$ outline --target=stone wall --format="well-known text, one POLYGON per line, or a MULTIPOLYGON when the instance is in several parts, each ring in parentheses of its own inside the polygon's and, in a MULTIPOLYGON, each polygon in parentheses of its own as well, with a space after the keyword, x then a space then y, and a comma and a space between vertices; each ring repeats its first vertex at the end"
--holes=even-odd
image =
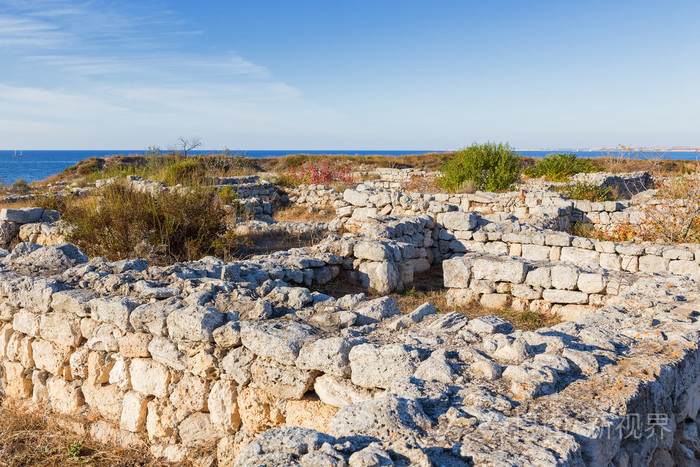
MULTIPOLYGON (((493 316, 471 319, 456 313, 440 314, 428 303, 403 316, 391 297, 367 301, 361 294, 335 299, 280 280, 300 270, 325 267, 293 252, 270 263, 272 257, 228 264, 211 258, 167 267, 150 267, 143 259, 112 262, 88 258, 67 245, 39 248, 21 244, 0 266, 0 349, 2 395, 51 412, 60 425, 102 441, 128 446, 147 446, 157 456, 176 462, 198 455, 200 447, 215 445, 219 465, 361 464, 376 460, 381 463, 458 465, 523 464, 537 460, 537 465, 691 465, 699 455, 697 431, 700 394, 699 322, 700 299, 695 282, 687 278, 642 278, 624 285, 595 312, 580 315, 575 320, 532 332, 514 331, 509 323, 493 316)), ((474 257, 468 267, 473 280, 518 283, 506 270, 495 278, 494 257, 474 257)), ((577 287, 587 283, 579 273, 577 287)))

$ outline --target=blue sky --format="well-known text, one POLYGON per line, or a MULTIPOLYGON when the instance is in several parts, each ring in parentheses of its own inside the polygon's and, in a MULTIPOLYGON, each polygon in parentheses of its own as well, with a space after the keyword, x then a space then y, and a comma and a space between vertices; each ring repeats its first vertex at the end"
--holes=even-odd
POLYGON ((153 145, 166 147, 181 137, 198 136, 209 149, 455 149, 474 142, 499 141, 520 148, 638 145, 700 145, 700 1, 501 1, 403 0, 307 1, 303 0, 209 1, 0 0, 0 149, 142 149, 153 145))

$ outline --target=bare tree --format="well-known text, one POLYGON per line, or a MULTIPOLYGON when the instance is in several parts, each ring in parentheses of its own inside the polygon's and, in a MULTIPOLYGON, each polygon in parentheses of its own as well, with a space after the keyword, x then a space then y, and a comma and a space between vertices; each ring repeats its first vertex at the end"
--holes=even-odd
POLYGON ((170 152, 180 154, 187 158, 190 152, 202 145, 201 139, 198 137, 193 137, 189 138, 179 137, 177 141, 174 145, 170 147, 170 152))

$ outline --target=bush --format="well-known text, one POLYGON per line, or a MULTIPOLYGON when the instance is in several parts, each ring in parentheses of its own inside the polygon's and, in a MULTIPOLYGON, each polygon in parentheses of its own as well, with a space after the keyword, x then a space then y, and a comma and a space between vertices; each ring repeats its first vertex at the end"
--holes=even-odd
POLYGON ((613 198, 610 187, 600 186, 593 183, 581 182, 573 184, 567 184, 561 193, 567 198, 579 200, 588 200, 596 202, 607 201, 613 200, 613 198))
POLYGON ((164 183, 171 186, 179 184, 188 186, 193 185, 199 185, 204 180, 206 171, 205 165, 200 157, 183 159, 174 163, 166 168, 163 178, 164 183))
POLYGON ((29 185, 25 178, 18 178, 12 185, 12 187, 18 189, 25 190, 30 187, 29 186, 29 185))
POLYGON ((571 176, 578 173, 589 173, 599 171, 599 168, 587 159, 579 159, 577 155, 569 153, 561 153, 559 154, 547 155, 544 159, 540 160, 536 165, 525 170, 526 175, 534 177, 543 177, 547 180, 557 182, 566 180, 571 176))
POLYGON ((669 243, 700 243, 700 179, 697 174, 693 176, 686 176, 668 180, 661 184, 656 196, 662 203, 657 205, 647 206, 644 210, 644 214, 641 222, 638 227, 638 238, 647 241, 661 241, 669 243))
POLYGON ((519 178, 522 168, 520 159, 508 145, 489 143, 481 145, 475 144, 457 152, 443 164, 441 169, 442 175, 439 180, 440 187, 452 192, 460 190, 466 182, 470 182, 476 190, 503 191, 509 188, 519 178))
POLYGON ((225 220, 226 212, 217 204, 214 190, 191 189, 183 193, 163 191, 153 195, 132 190, 125 184, 115 183, 107 186, 92 198, 76 200, 66 205, 61 215, 63 219, 74 224, 75 228, 69 235, 69 240, 77 245, 90 256, 102 256, 110 260, 141 256, 144 244, 152 247, 150 251, 178 261, 193 260, 208 255, 226 256, 229 251, 235 247, 236 238, 227 232, 225 220))
POLYGON ((231 185, 226 185, 218 190, 218 195, 222 204, 231 205, 235 203, 238 199, 238 190, 231 185))

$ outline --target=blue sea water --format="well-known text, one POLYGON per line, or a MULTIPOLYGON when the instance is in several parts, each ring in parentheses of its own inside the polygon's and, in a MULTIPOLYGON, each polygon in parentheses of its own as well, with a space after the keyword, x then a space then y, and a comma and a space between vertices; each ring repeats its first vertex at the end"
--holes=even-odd
MULTIPOLYGON (((143 154, 143 150, 38 150, 22 151, 22 157, 13 157, 14 151, 8 150, 0 150, 0 183, 12 183, 18 179, 23 178, 28 181, 41 180, 60 172, 66 168, 86 158, 120 154, 143 154)), ((270 157, 276 157, 293 154, 334 154, 402 156, 416 154, 424 154, 436 152, 446 152, 441 150, 432 151, 396 150, 392 151, 366 150, 307 151, 301 150, 252 150, 233 153, 253 158, 270 157)), ((583 157, 599 157, 610 156, 609 152, 593 151, 517 151, 524 156, 544 157, 548 154, 560 152, 573 152, 583 157)), ((697 154, 693 152, 670 152, 661 156, 670 159, 696 160, 697 154)), ((195 154, 217 153, 217 151, 199 151, 195 154)))

